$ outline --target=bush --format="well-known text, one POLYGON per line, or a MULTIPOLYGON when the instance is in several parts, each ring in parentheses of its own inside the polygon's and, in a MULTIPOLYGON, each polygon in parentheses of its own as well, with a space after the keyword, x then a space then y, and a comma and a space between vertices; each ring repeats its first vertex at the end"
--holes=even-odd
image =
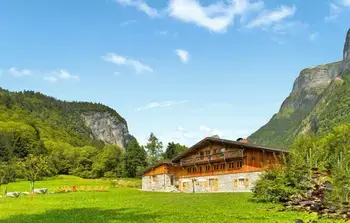
POLYGON ((264 172, 260 177, 259 180, 255 182, 255 186, 253 189, 253 200, 260 202, 277 202, 286 201, 290 196, 300 194, 304 192, 308 188, 307 181, 305 177, 305 173, 298 171, 292 171, 284 169, 276 169, 278 168, 264 172))

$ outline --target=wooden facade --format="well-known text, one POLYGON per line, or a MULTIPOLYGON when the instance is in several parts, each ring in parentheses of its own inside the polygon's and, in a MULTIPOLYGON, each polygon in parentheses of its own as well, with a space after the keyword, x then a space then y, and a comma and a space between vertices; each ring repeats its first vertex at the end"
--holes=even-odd
MULTIPOLYGON (((269 168, 279 167, 282 163, 282 156, 287 152, 282 150, 258 146, 252 145, 245 142, 240 142, 215 138, 206 138, 196 144, 177 157, 170 161, 160 163, 152 167, 147 169, 143 172, 143 176, 147 178, 150 183, 157 183, 158 181, 157 176, 164 175, 169 176, 171 185, 175 185, 178 180, 184 183, 179 184, 180 190, 187 190, 186 185, 191 183, 183 179, 199 179, 202 177, 209 177, 214 176, 250 173, 254 173, 261 172, 269 168)), ((207 188, 218 188, 218 179, 209 179, 205 182, 198 182, 197 184, 207 188)), ((233 180, 232 184, 235 187, 249 184, 249 178, 243 180, 237 179, 233 180)))

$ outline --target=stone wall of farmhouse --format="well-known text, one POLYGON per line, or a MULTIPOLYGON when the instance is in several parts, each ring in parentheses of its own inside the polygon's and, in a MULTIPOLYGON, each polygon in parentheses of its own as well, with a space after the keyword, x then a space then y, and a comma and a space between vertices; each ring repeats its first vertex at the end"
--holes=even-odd
POLYGON ((220 175, 201 177, 185 178, 179 179, 180 186, 180 190, 184 192, 193 192, 193 190, 196 192, 251 192, 255 182, 258 178, 261 172, 251 172, 247 173, 227 174, 220 175), (195 179, 194 184, 192 179, 195 179))
POLYGON ((142 179, 142 190, 149 191, 170 191, 174 189, 174 188, 171 184, 171 176, 167 174, 158 174, 160 175, 147 176, 143 176, 142 179))
MULTIPOLYGON (((261 172, 249 172, 245 173, 228 174, 209 176, 199 177, 183 178, 177 179, 173 182, 180 187, 178 189, 184 192, 192 193, 194 189, 195 193, 216 192, 251 192, 255 182, 258 178, 261 172)), ((142 176, 142 190, 147 191, 166 191, 164 192, 174 191, 175 187, 171 185, 171 175, 165 174, 158 174, 160 175, 148 176, 142 176)))

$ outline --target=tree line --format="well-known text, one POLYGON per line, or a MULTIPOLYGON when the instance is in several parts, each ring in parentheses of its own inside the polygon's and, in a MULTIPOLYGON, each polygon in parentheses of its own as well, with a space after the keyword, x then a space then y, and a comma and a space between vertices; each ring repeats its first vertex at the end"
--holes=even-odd
POLYGON ((17 178, 27 179, 33 182, 44 177, 59 174, 68 174, 86 178, 97 178, 136 177, 141 170, 164 159, 171 159, 187 148, 173 141, 167 145, 163 153, 163 144, 152 132, 146 145, 141 146, 133 136, 125 151, 117 146, 104 143, 100 140, 90 137, 92 133, 85 123, 81 115, 87 112, 107 112, 122 122, 126 122, 115 110, 101 104, 85 102, 71 102, 61 101, 33 91, 11 92, 0 88, 0 185, 5 184, 17 178), (35 171, 30 173, 26 171, 35 171))
POLYGON ((117 146, 108 144, 101 149, 98 149, 92 146, 75 147, 67 143, 59 143, 52 141, 40 142, 40 139, 34 140, 35 131, 32 129, 32 133, 19 130, 23 135, 7 135, 0 131, 0 185, 9 183, 17 178, 29 180, 34 190, 34 182, 43 178, 59 174, 66 174, 78 176, 84 178, 116 178, 123 177, 134 178, 145 168, 163 160, 168 160, 173 158, 187 149, 185 146, 172 142, 168 143, 165 151, 163 153, 163 144, 152 132, 145 146, 141 146, 136 139, 132 139, 126 148, 125 152, 117 146))
POLYGON ((350 124, 348 123, 336 126, 328 133, 320 136, 310 135, 301 136, 294 142, 290 149, 290 152, 284 160, 284 166, 281 168, 275 168, 265 172, 256 183, 254 190, 254 199, 258 201, 271 202, 282 202, 294 196, 300 196, 306 194, 310 187, 311 180, 315 169, 322 173, 328 173, 328 180, 332 185, 333 189, 326 192, 325 203, 332 204, 340 204, 343 202, 349 202, 350 194, 350 124))

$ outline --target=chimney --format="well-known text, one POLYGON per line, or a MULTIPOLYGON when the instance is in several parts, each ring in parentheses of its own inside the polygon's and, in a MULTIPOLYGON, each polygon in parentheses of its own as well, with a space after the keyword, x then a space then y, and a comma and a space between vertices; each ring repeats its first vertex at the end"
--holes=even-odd
POLYGON ((248 143, 248 140, 243 138, 239 138, 235 141, 243 143, 248 143))

